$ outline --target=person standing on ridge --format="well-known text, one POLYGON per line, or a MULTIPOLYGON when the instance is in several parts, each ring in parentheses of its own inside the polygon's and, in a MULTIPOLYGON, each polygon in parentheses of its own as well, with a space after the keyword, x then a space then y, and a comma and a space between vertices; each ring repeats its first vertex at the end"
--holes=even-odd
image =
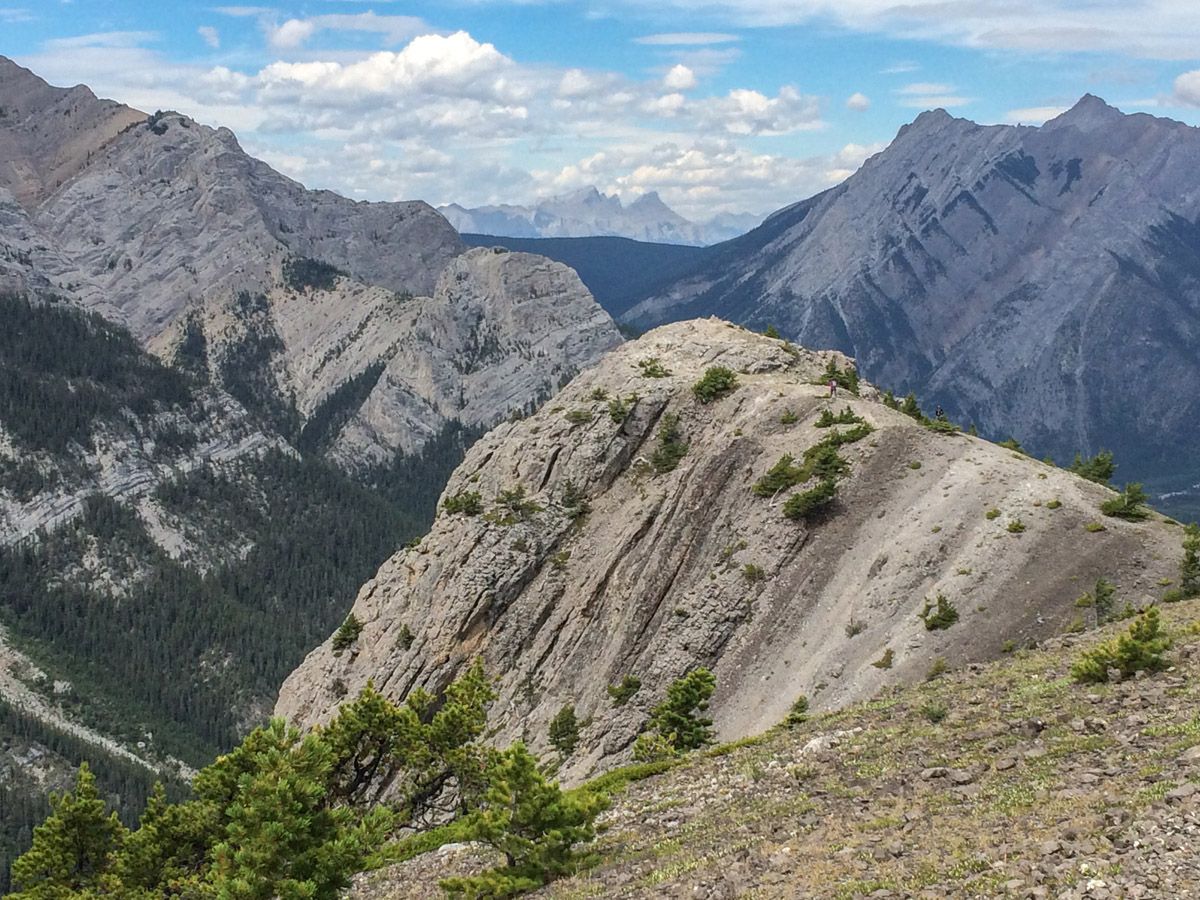
POLYGON ((835 378, 831 378, 829 382, 829 399, 836 399, 837 391, 837 382, 835 378))

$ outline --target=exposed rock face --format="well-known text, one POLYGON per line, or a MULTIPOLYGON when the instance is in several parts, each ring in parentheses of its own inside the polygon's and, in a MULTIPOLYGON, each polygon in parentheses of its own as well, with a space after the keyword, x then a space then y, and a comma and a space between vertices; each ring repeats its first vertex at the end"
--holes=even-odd
POLYGON ((145 114, 112 101, 98 100, 88 88, 82 85, 66 90, 52 87, 6 58, 0 56, 0 186, 7 187, 22 206, 32 209, 89 164, 94 153, 130 125, 145 119, 145 114))
POLYGON ((399 452, 415 452, 449 423, 481 428, 541 399, 620 340, 616 329, 571 270, 526 253, 497 258, 467 251, 449 222, 425 203, 357 203, 329 192, 309 191, 244 153, 228 129, 211 129, 176 113, 145 114, 96 98, 85 88, 57 89, 7 60, 0 60, 0 150, 9 150, 8 164, 0 167, 0 289, 64 297, 126 326, 152 350, 169 360, 211 371, 214 381, 293 444, 331 455, 349 469, 385 463, 399 452))
POLYGON ((759 223, 760 218, 752 215, 723 214, 705 223, 692 222, 677 213, 665 204, 656 192, 646 193, 625 206, 617 196, 601 193, 593 186, 562 195, 545 199, 532 206, 503 205, 465 208, 455 203, 438 209, 460 232, 524 238, 618 236, 646 242, 693 245, 707 245, 737 237, 759 223))
POLYGON ((760 228, 714 252, 696 271, 650 297, 626 317, 638 325, 713 313, 760 328, 769 322, 807 346, 836 347, 855 356, 874 382, 944 405, 953 418, 975 422, 988 435, 1014 434, 1030 447, 1060 459, 1106 447, 1117 452, 1122 479, 1153 478, 1164 488, 1200 481, 1200 467, 1193 449, 1200 438, 1200 393, 1177 388, 1200 383, 1200 188, 1194 174, 1200 162, 1200 130, 1143 114, 1126 116, 1092 96, 1040 128, 980 125, 937 111, 924 113, 842 185, 773 215, 760 228))
POLYGON ((362 589, 352 611, 365 626, 354 648, 337 655, 329 642, 314 651, 282 688, 276 711, 305 726, 330 718, 345 691, 353 696, 368 680, 396 699, 418 686, 437 690, 480 653, 499 680, 500 699, 492 712, 502 740, 522 737, 543 749, 549 720, 567 702, 590 724, 565 773, 575 778, 622 758, 669 683, 696 665, 711 666, 719 681, 711 712, 723 740, 756 733, 780 721, 800 694, 827 708, 869 695, 885 684, 922 678, 938 656, 953 664, 995 657, 1005 643, 1059 633, 1078 612, 1072 602, 1102 574, 1117 583, 1121 598, 1146 602, 1178 557, 1178 531, 1156 521, 1133 525, 1106 518, 1107 531, 1088 533, 1108 490, 974 437, 938 435, 879 402, 873 388, 839 399, 875 427, 872 435, 841 448, 851 467, 832 508, 805 524, 783 517, 784 493, 769 499, 752 494, 751 486, 786 453, 797 458, 830 432, 813 424, 828 402, 826 388, 812 383, 838 354, 805 352, 711 319, 665 326, 610 354, 531 418, 501 425, 474 446, 442 497, 478 491, 488 515, 441 514, 420 546, 395 555, 362 589), (651 463, 667 415, 676 415, 688 449, 676 470, 657 475, 651 463), (700 404, 690 388, 710 366, 739 371, 737 390, 713 403, 700 404), (918 614, 940 592, 956 606, 961 620, 945 630, 928 631, 918 614), (643 683, 629 704, 617 708, 605 689, 631 673, 643 683), (647 378, 638 363, 656 357, 671 375, 647 378), (523 488, 527 509, 510 494, 508 507, 498 497, 523 488), (591 510, 585 514, 571 499, 582 491, 591 510), (619 399, 630 408, 610 414, 609 403, 619 399), (1008 530, 1019 518, 1025 533, 1008 530))

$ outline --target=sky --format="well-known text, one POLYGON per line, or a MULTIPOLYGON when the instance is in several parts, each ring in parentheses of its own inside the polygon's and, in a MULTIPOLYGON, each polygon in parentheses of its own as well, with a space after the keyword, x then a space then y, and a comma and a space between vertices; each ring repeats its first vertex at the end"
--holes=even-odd
POLYGON ((422 199, 434 204, 523 204, 590 185, 628 201, 653 190, 681 214, 699 222, 725 212, 765 214, 842 181, 923 109, 939 107, 982 123, 1040 124, 1091 91, 1127 112, 1143 111, 1200 125, 1200 2, 1189 0, 447 0, 436 2, 329 0, 257 6, 226 6, 156 0, 0 0, 0 51, 58 86, 85 83, 98 93, 144 110, 173 109, 236 132, 244 149, 306 185, 369 200, 422 199))

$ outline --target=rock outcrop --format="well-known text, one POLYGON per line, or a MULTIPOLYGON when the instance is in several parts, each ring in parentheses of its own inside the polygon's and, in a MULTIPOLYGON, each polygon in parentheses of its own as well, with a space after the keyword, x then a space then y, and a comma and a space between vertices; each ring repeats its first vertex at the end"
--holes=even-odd
POLYGON ((339 653, 326 641, 283 685, 276 712, 304 726, 323 721, 369 681, 395 699, 418 687, 441 689, 477 655, 498 678, 500 697, 492 713, 502 741, 521 737, 544 749, 549 720, 567 703, 589 724, 564 774, 577 778, 622 759, 669 683, 696 665, 712 667, 719 685, 710 711, 723 740, 754 734, 780 721, 801 694, 823 709, 863 698, 889 684, 921 679, 939 657, 954 665, 993 658, 1008 647, 1060 632, 1081 612, 1073 602, 1102 575, 1115 583, 1122 601, 1148 603, 1174 568, 1180 532, 1158 519, 1134 525, 1105 517, 1103 530, 1087 531, 1111 491, 1044 463, 967 435, 940 435, 882 403, 873 388, 830 402, 821 380, 827 364, 850 365, 840 354, 811 352, 710 319, 664 326, 610 354, 529 419, 500 425, 475 445, 443 494, 467 512, 443 511, 419 546, 396 554, 360 592, 352 611, 364 628, 354 647, 339 653), (850 466, 831 507, 803 522, 784 517, 784 500, 806 484, 763 498, 751 487, 786 454, 797 459, 831 432, 815 425, 821 411, 848 406, 874 430, 840 449, 850 466), (714 365, 737 371, 737 389, 707 404, 691 388, 714 365), (920 614, 940 593, 956 608, 960 620, 944 630, 928 630, 920 614), (663 471, 662 434, 674 420, 686 451, 673 471, 663 471), (628 704, 616 706, 606 689, 630 674, 642 683, 628 704))
POLYGON ((715 249, 693 272, 654 292, 624 318, 638 326, 714 314, 760 329, 770 323, 805 346, 835 347, 855 356, 868 378, 900 392, 916 391, 928 407, 940 402, 954 419, 974 423, 989 437, 1015 435, 1035 452, 1068 461, 1077 452, 1116 451, 1121 479, 1150 481, 1162 493, 1200 483, 1200 464, 1193 449, 1200 440, 1200 394, 1178 388, 1200 382, 1200 190, 1193 174, 1200 163, 1200 129, 1149 115, 1124 115, 1092 95, 1043 127, 982 126, 939 110, 924 113, 842 185, 773 214, 753 233, 715 249))

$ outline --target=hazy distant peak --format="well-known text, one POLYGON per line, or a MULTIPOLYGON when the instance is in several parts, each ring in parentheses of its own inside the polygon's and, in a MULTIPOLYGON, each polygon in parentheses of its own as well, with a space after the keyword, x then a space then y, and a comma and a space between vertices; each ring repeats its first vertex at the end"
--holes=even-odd
POLYGON ((570 192, 543 199, 528 207, 490 205, 467 209, 456 203, 439 207, 439 211, 461 232, 518 238, 615 236, 650 242, 701 246, 716 243, 736 237, 758 224, 760 217, 743 214, 724 214, 704 223, 692 222, 671 209, 656 191, 650 191, 625 205, 617 195, 604 194, 593 185, 570 192))

